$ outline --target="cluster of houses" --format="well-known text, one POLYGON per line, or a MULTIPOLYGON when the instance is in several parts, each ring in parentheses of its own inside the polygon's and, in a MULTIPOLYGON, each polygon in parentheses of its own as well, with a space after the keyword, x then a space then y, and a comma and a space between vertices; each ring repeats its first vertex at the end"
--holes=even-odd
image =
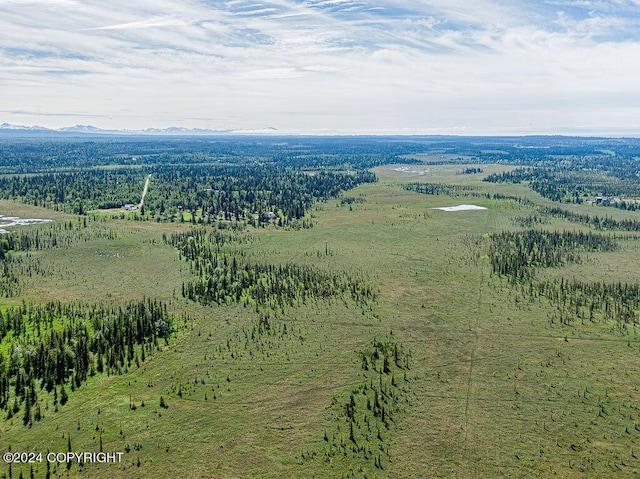
POLYGON ((615 201, 615 198, 611 196, 598 196, 591 200, 587 200, 587 203, 595 204, 597 205, 601 204, 605 204, 605 205, 615 201))
POLYGON ((587 204, 609 206, 616 206, 625 209, 630 209, 635 210, 640 202, 639 200, 633 199, 627 199, 619 197, 609 196, 598 196, 591 199, 585 201, 587 204))

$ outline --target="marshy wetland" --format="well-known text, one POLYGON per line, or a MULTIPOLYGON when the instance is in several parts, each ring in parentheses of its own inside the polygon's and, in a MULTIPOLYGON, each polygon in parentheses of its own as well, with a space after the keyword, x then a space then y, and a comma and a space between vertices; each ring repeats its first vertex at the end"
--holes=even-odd
MULTIPOLYGON (((4 214, 25 218, 51 218, 55 221, 21 227, 1 236, 3 257, 0 287, 0 453, 120 452, 120 463, 39 461, 0 465, 0 477, 288 477, 393 477, 634 477, 640 470, 640 355, 638 270, 640 247, 635 211, 584 203, 553 202, 523 184, 483 182, 487 175, 513 168, 486 161, 482 173, 460 174, 462 167, 476 168, 476 163, 441 165, 370 165, 358 176, 347 168, 312 175, 276 170, 268 176, 276 182, 270 191, 238 167, 231 183, 243 193, 227 196, 223 186, 205 192, 198 180, 167 172, 187 196, 164 198, 157 193, 171 188, 151 173, 143 211, 121 213, 85 208, 78 214, 73 203, 57 205, 41 196, 42 205, 18 197, 1 202, 4 214), (299 203, 283 209, 296 195, 277 192, 286 182, 302 195, 299 203), (483 210, 436 211, 456 205, 474 205, 483 210), (248 183, 261 185, 260 195, 249 196, 248 183)), ((150 173, 138 170, 115 172, 128 192, 142 186, 150 173)))

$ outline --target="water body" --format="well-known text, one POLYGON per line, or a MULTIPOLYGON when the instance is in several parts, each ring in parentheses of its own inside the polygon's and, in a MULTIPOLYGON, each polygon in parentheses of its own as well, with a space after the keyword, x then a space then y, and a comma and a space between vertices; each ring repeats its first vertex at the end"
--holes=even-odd
POLYGON ((10 228, 16 226, 24 226, 34 224, 40 224, 54 221, 51 219, 25 218, 10 216, 0 215, 0 234, 5 234, 11 232, 6 228, 10 228))
POLYGON ((452 212, 460 211, 481 210, 487 210, 487 208, 479 206, 473 205, 457 205, 459 206, 439 207, 430 208, 433 209, 445 211, 452 212))
POLYGON ((429 169, 420 170, 418 169, 412 169, 412 167, 406 166, 401 166, 403 167, 392 168, 392 171, 400 172, 404 173, 413 174, 417 174, 421 176, 427 174, 429 171, 429 169))

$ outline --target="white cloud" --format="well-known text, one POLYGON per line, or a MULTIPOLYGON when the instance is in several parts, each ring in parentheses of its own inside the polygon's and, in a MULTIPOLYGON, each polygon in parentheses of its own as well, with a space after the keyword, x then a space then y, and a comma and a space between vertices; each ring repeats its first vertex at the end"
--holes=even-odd
POLYGON ((562 128, 638 128, 640 98, 636 92, 640 71, 628 58, 638 58, 640 43, 635 33, 640 12, 635 17, 628 12, 638 7, 631 2, 581 2, 498 2, 490 0, 375 1, 325 0, 302 3, 292 0, 210 2, 205 1, 145 0, 136 1, 8 0, 0 4, 0 100, 4 109, 1 121, 66 126, 75 111, 81 120, 93 114, 96 126, 134 128, 172 125, 217 128, 259 128, 273 125, 281 131, 368 132, 463 132, 486 131, 552 132, 562 128))
POLYGON ((129 29, 145 28, 164 27, 188 24, 184 22, 176 19, 158 17, 160 18, 152 18, 145 20, 106 26, 88 28, 85 30, 106 30, 129 29))

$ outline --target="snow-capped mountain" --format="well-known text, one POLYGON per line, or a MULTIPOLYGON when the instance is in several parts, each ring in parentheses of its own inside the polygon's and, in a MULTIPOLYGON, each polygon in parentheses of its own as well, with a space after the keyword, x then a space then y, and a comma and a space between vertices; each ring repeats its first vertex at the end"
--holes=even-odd
POLYGON ((111 130, 103 129, 90 125, 78 125, 54 129, 38 126, 29 126, 15 125, 3 122, 0 126, 0 134, 10 135, 13 134, 39 134, 54 135, 58 134, 91 135, 151 135, 182 136, 209 135, 234 134, 248 134, 271 133, 278 130, 273 127, 269 127, 261 129, 232 129, 216 130, 196 128, 174 127, 170 127, 161 129, 157 128, 148 128, 140 130, 111 130))

